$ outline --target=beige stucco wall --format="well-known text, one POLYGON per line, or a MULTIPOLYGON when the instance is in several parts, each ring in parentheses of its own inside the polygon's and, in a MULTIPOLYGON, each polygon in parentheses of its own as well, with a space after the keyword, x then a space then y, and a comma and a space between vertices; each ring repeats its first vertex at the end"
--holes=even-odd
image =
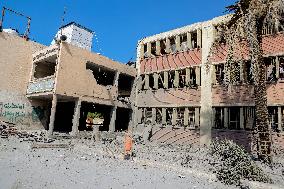
POLYGON ((56 79, 56 86, 55 93, 57 94, 75 97, 79 97, 83 100, 112 105, 115 103, 113 101, 117 91, 117 87, 112 86, 109 91, 106 86, 98 85, 96 81, 91 72, 86 69, 86 63, 91 62, 115 71, 135 77, 136 76, 136 72, 135 68, 130 67, 121 63, 117 62, 98 54, 90 52, 86 50, 78 48, 74 46, 63 42, 60 48, 59 67, 56 79))
POLYGON ((0 68, 1 72, 0 77, 1 82, 0 83, 0 90, 6 90, 12 92, 16 92, 21 94, 25 94, 28 81, 31 69, 32 61, 32 54, 36 51, 46 47, 42 45, 31 41, 27 41, 20 37, 5 33, 6 32, 0 32, 0 68))
POLYGON ((10 122, 16 124, 18 128, 29 129, 40 129, 44 128, 48 119, 48 111, 47 110, 48 102, 44 102, 39 100, 29 100, 26 96, 26 90, 30 75, 32 64, 32 54, 37 51, 45 48, 45 46, 35 42, 27 41, 21 37, 8 34, 4 32, 0 32, 0 68, 1 72, 0 77, 0 120, 10 122))

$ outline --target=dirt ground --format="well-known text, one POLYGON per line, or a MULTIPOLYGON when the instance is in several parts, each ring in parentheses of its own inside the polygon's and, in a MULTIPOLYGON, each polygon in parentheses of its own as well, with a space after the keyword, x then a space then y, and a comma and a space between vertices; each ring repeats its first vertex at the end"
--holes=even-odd
POLYGON ((98 144, 92 145, 89 140, 74 140, 54 141, 60 143, 74 144, 74 148, 55 148, 31 149, 31 142, 22 141, 19 139, 10 135, 9 139, 0 139, 0 188, 3 189, 27 188, 31 189, 46 188, 54 189, 69 188, 128 188, 193 188, 201 189, 216 188, 235 188, 231 186, 226 186, 212 178, 208 175, 196 174, 198 171, 188 168, 169 163, 169 159, 166 158, 164 162, 149 158, 155 154, 143 157, 148 148, 142 145, 137 145, 135 149, 140 149, 142 153, 137 153, 133 160, 123 160, 122 158, 120 146, 115 144, 98 144))

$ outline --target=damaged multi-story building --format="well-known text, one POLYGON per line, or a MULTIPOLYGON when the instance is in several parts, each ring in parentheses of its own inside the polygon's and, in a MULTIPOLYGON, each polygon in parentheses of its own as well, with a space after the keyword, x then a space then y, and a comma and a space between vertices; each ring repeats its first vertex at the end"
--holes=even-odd
POLYGON ((103 121, 99 126, 99 131, 114 131, 127 130, 132 112, 130 102, 130 97, 133 83, 136 76, 136 69, 130 66, 112 60, 97 53, 91 52, 92 40, 94 32, 76 23, 72 22, 60 28, 50 46, 46 46, 30 40, 13 29, 3 29, 0 33, 0 66, 1 72, 0 76, 1 80, 0 87, 0 107, 1 119, 8 122, 13 123, 24 129, 43 129, 47 130, 50 136, 57 132, 62 132, 67 133, 73 136, 77 136, 93 129, 87 127, 86 120, 89 115, 102 119, 103 121))
MULTIPOLYGON (((1 72, 0 95, 0 115, 2 119, 25 129, 45 129, 52 135, 57 132, 64 132, 76 137, 91 130, 86 122, 90 115, 104 119, 98 130, 111 132, 130 129, 135 133, 150 133, 146 136, 151 141, 173 144, 208 144, 212 138, 224 138, 231 139, 251 150, 252 132, 255 122, 254 94, 250 69, 250 62, 247 49, 243 49, 245 56, 243 61, 236 64, 238 75, 237 82, 229 90, 224 85, 224 64, 226 60, 228 51, 226 44, 221 43, 212 50, 218 28, 217 26, 229 20, 230 16, 226 15, 145 38, 138 42, 136 68, 131 66, 114 61, 97 53, 91 52, 93 31, 73 22, 60 28, 50 46, 46 46, 29 40, 26 34, 22 36, 14 30, 3 30, 0 34, 0 68, 1 72)), ((263 42, 262 46, 267 72, 267 93, 269 118, 274 143, 284 147, 283 127, 284 97, 284 34, 281 29, 274 35, 270 35, 272 27, 267 27, 263 31, 263 42)))
MULTIPOLYGON (((151 141, 174 144, 208 144, 212 138, 225 138, 233 140, 250 150, 252 137, 251 132, 255 124, 254 94, 250 69, 250 62, 247 49, 243 49, 246 55, 243 61, 237 62, 238 74, 237 83, 232 86, 230 90, 224 86, 224 67, 228 51, 227 44, 221 43, 213 48, 219 24, 226 23, 230 18, 230 14, 207 21, 194 24, 141 39, 138 44, 137 59, 138 86, 136 90, 135 115, 135 129, 142 132, 142 130, 151 131, 149 136, 151 141)), ((273 133, 273 142, 283 147, 283 126, 284 100, 283 96, 284 84, 284 36, 281 26, 277 35, 271 35, 272 26, 268 26, 263 31, 263 42, 262 46, 267 74, 267 89, 269 120, 273 133)))

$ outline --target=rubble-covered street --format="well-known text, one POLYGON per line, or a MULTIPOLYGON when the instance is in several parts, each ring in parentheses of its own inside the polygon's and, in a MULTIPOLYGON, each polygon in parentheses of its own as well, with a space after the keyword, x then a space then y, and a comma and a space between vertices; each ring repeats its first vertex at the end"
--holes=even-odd
POLYGON ((56 148, 31 148, 32 141, 26 142, 13 136, 8 139, 0 139, 0 178, 1 188, 95 188, 219 188, 235 188, 226 186, 219 182, 213 181, 216 180, 205 175, 197 175, 196 172, 192 172, 177 165, 167 166, 168 161, 160 162, 154 159, 150 160, 150 153, 147 158, 137 157, 132 160, 122 160, 122 156, 111 150, 117 148, 110 145, 96 144, 95 146, 89 145, 91 140, 76 140, 66 139, 63 141, 58 140, 53 143, 75 144, 73 148, 56 148))
MULTIPOLYGON (((45 140, 37 143, 38 135, 44 135, 43 132, 28 134, 24 137, 18 131, 7 137, 0 138, 0 178, 1 188, 98 188, 195 188, 199 189, 204 188, 216 188, 220 189, 224 188, 241 188, 230 185, 225 185, 216 179, 216 177, 212 172, 212 167, 209 166, 210 157, 206 155, 206 149, 188 147, 152 144, 145 144, 136 142, 134 150, 134 157, 130 160, 123 160, 123 137, 117 136, 116 140, 98 143, 94 143, 88 139, 69 139, 63 138, 52 141, 45 140)), ((283 170, 283 161, 278 157, 274 169, 263 167, 270 176, 279 187, 284 186, 281 170, 283 170)))

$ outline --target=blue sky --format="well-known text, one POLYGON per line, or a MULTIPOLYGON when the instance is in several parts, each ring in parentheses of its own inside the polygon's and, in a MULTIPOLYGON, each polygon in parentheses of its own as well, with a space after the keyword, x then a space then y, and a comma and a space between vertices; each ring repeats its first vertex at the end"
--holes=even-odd
MULTIPOLYGON (((65 18, 65 24, 74 21, 96 32, 98 40, 94 38, 92 51, 96 52, 100 52, 104 55, 112 59, 125 63, 133 58, 135 61, 137 41, 141 38, 173 29, 201 21, 209 20, 214 17, 222 15, 225 10, 225 6, 231 4, 235 0, 201 0, 197 1, 191 0, 0 0, 0 7, 5 6, 25 14, 32 18, 31 25, 31 31, 30 38, 45 45, 49 45, 58 29, 61 25, 63 12, 65 6, 67 10, 65 18)), ((18 28, 23 34, 26 20, 15 16, 11 14, 7 14, 4 21, 4 28, 18 28)))

